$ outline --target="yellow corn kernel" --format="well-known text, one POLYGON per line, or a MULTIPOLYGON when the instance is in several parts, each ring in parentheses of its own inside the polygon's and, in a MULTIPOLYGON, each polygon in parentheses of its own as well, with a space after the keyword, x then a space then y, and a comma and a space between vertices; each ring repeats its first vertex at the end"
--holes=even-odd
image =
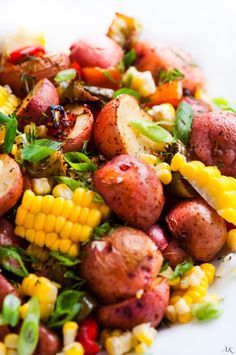
POLYGON ((84 349, 81 343, 77 342, 73 342, 75 343, 70 344, 63 349, 63 354, 66 355, 84 355, 84 349))
POLYGON ((26 190, 24 193, 22 201, 22 205, 25 209, 29 210, 31 206, 33 203, 35 196, 35 194, 30 190, 26 190))
POLYGON ((203 297, 201 293, 201 291, 200 293, 197 289, 193 288, 195 289, 191 288, 193 289, 189 290, 184 294, 192 298, 194 304, 195 303, 196 303, 200 301, 203 297))
POLYGON ((63 326, 63 338, 64 346, 66 346, 74 342, 79 328, 77 323, 72 321, 67 321, 63 326))
POLYGON ((36 214, 36 215, 34 219, 34 229, 39 231, 40 230, 44 230, 45 228, 45 223, 46 215, 41 213, 40 213, 36 214))
POLYGON ((172 280, 168 280, 169 285, 172 286, 178 286, 180 282, 180 277, 177 277, 172 280))
POLYGON ((44 229, 46 233, 53 232, 54 230, 55 225, 56 221, 56 217, 54 215, 50 214, 48 215, 46 215, 45 222, 45 224, 44 229))
POLYGON ((180 168, 186 164, 186 160, 185 156, 181 155, 183 154, 177 153, 176 153, 173 158, 171 162, 171 170, 174 171, 179 171, 180 168))
POLYGON ((166 317, 170 322, 175 323, 177 320, 177 313, 175 309, 174 305, 169 305, 168 307, 167 305, 166 313, 166 317))
POLYGON ((72 257, 77 257, 79 253, 79 245, 75 243, 73 243, 68 251, 68 255, 72 257))
POLYGON ((29 274, 28 276, 24 278, 21 285, 21 289, 24 295, 33 296, 35 292, 36 286, 38 281, 38 277, 34 274, 29 274))
POLYGON ((35 244, 41 247, 43 247, 45 245, 46 233, 44 231, 40 230, 38 230, 37 232, 36 230, 34 241, 35 244))
POLYGON ((174 296, 173 298, 173 295, 170 299, 169 303, 171 304, 169 305, 175 305, 181 298, 181 296, 174 296))
POLYGON ((204 164, 202 162, 198 161, 191 161, 191 162, 181 165, 179 169, 180 173, 186 178, 189 179, 193 179, 197 176, 198 176, 200 171, 204 168, 204 164))
POLYGON ((185 314, 189 312, 190 312, 190 308, 186 301, 182 296, 181 298, 177 303, 176 301, 175 308, 175 309, 178 315, 181 314, 185 314))
POLYGON ((157 170, 157 172, 156 173, 161 182, 165 185, 168 185, 172 180, 172 175, 170 171, 166 169, 161 169, 163 170, 157 170))
POLYGON ((189 306, 190 305, 193 303, 192 297, 191 297, 188 295, 183 295, 183 298, 189 306))
POLYGON ((12 93, 8 87, 5 87, 1 86, 0 89, 0 112, 6 114, 4 115, 8 115, 14 112, 20 103, 20 100, 13 94, 12 93))
POLYGON ((154 118, 157 122, 161 121, 165 121, 165 124, 160 124, 162 125, 171 131, 175 121, 175 117, 176 113, 174 107, 169 103, 166 103, 162 104, 153 106, 149 111, 148 109, 148 114, 149 114, 154 117, 154 118))
POLYGON ((75 207, 74 203, 70 200, 65 200, 64 203, 64 207, 61 214, 63 217, 67 219, 69 215, 70 215, 72 211, 75 207))
POLYGON ((57 216, 55 221, 54 230, 56 233, 60 233, 60 232, 62 229, 66 221, 66 219, 65 218, 61 216, 57 216))
POLYGON ((16 225, 24 225, 27 212, 27 210, 21 205, 17 210, 16 217, 15 221, 16 225))
POLYGON ((189 312, 185 314, 178 314, 178 321, 181 323, 186 323, 190 322, 193 318, 192 314, 190 313, 192 312, 189 312))
POLYGON ((218 210, 218 214, 226 220, 231 223, 235 225, 236 225, 236 208, 224 208, 226 209, 218 210))
POLYGON ((15 156, 17 154, 18 150, 17 144, 13 144, 11 152, 12 155, 15 156))
POLYGON ((86 224, 92 228, 96 227, 101 223, 101 219, 102 217, 101 212, 97 209, 90 209, 88 214, 86 224))
POLYGON ((158 162, 158 158, 155 155, 142 153, 140 154, 139 155, 139 159, 144 163, 150 165, 154 165, 158 162))
POLYGON ((42 208, 41 212, 47 214, 45 215, 52 213, 52 209, 54 204, 55 198, 51 195, 45 195, 47 196, 43 196, 42 203, 42 208))
POLYGON ((52 233, 47 233, 45 237, 45 243, 46 247, 51 249, 52 245, 54 245, 54 244, 59 238, 58 234, 54 232, 50 232, 52 233))
POLYGON ((227 245, 230 250, 235 252, 236 250, 236 229, 233 229, 229 231, 227 237, 227 245))
POLYGON ((32 186, 33 190, 36 195, 46 195, 50 193, 51 191, 51 185, 48 179, 48 178, 43 177, 45 178, 33 178, 32 181, 32 186))
POLYGON ((57 297, 58 290, 54 283, 52 282, 48 279, 44 277, 39 277, 38 280, 38 282, 35 289, 35 294, 37 297, 40 303, 54 303, 57 297))
POLYGON ((74 223, 72 228, 71 231, 70 237, 72 241, 77 242, 81 241, 80 240, 80 238, 82 227, 80 224, 76 223, 74 223))
POLYGON ((127 70, 123 76, 123 82, 125 86, 129 85, 130 88, 136 91, 137 91, 144 97, 148 96, 155 92, 156 88, 156 86, 154 80, 150 71, 146 71, 142 72, 139 71, 133 66, 127 70), (129 80, 131 76, 132 80, 129 80))
POLYGON ((71 232, 73 225, 74 224, 70 221, 66 220, 66 221, 63 227, 60 232, 60 237, 63 238, 70 238, 71 232))
POLYGON ((0 355, 6 355, 6 347, 4 343, 0 342, 0 355))
POLYGON ((42 198, 43 200, 42 196, 35 196, 33 201, 30 207, 29 206, 29 211, 34 214, 36 214, 40 212, 41 210, 42 202, 42 198))
POLYGON ((51 246, 50 249, 53 251, 59 251, 60 242, 60 238, 59 238, 56 240, 55 241, 51 246))
POLYGON ((27 229, 25 234, 25 238, 31 243, 34 243, 36 234, 36 231, 33 229, 27 229))
POLYGON ((90 208, 84 207, 81 210, 81 212, 78 219, 78 223, 82 224, 82 225, 86 224, 87 218, 90 210, 88 209, 90 208))
POLYGON ((80 206, 85 194, 85 189, 81 188, 77 188, 77 190, 76 188, 73 194, 72 201, 73 201, 75 205, 80 206))
POLYGON ((145 345, 150 346, 153 344, 155 336, 156 336, 156 331, 155 329, 151 327, 149 323, 143 323, 145 324, 141 324, 135 327, 134 327, 132 331, 135 337, 142 343, 147 344, 145 345))
POLYGON ((88 226, 84 225, 83 225, 81 229, 80 240, 81 242, 85 242, 86 241, 91 237, 92 233, 92 228, 88 226))
POLYGON ((16 226, 15 229, 15 233, 16 235, 21 237, 23 238, 25 237, 26 229, 22 226, 16 226))
POLYGON ((21 319, 25 319, 28 309, 28 302, 24 304, 20 307, 20 317, 21 319))
POLYGON ((35 217, 32 213, 28 212, 27 213, 25 219, 25 220, 24 224, 26 229, 30 229, 34 227, 34 223, 35 217))
POLYGON ((4 338, 4 343, 7 348, 12 349, 17 349, 17 345, 19 337, 19 335, 12 333, 7 334, 4 338))
POLYGON ((135 348, 135 354, 140 355, 146 354, 148 350, 148 347, 145 343, 142 343, 138 344, 135 348))
POLYGON ((74 223, 78 221, 79 217, 80 214, 82 209, 81 206, 74 206, 74 207, 69 216, 68 217, 69 220, 74 223))
POLYGON ((81 201, 81 207, 90 207, 91 204, 94 196, 94 192, 90 190, 87 191, 86 190, 82 200, 81 201))
POLYGON ((105 204, 100 204, 100 206, 98 207, 102 215, 102 220, 103 220, 107 219, 111 211, 109 207, 105 204))
POLYGON ((56 216, 62 215, 61 214, 64 208, 64 201, 65 201, 62 197, 58 197, 54 199, 54 203, 53 204, 51 213, 56 216))
POLYGON ((48 133, 48 129, 46 125, 40 125, 36 127, 37 137, 40 138, 46 138, 48 133))
POLYGON ((45 321, 47 320, 52 313, 54 309, 54 304, 52 303, 40 303, 40 319, 44 320, 45 321))
POLYGON ((205 264, 201 264, 200 267, 204 272, 208 280, 209 284, 212 284, 213 280, 214 282, 215 273, 216 269, 215 271, 215 266, 213 264, 207 263, 203 263, 205 264))
POLYGON ((56 197, 61 197, 65 199, 66 200, 71 200, 73 195, 73 193, 71 189, 65 184, 59 184, 55 186, 52 192, 53 196, 56 197))
POLYGON ((72 244, 71 240, 67 239, 60 239, 59 247, 59 251, 62 253, 66 254, 69 250, 72 244))
POLYGON ((105 347, 109 355, 115 355, 124 354, 128 352, 132 349, 133 345, 132 343, 133 341, 133 336, 131 332, 127 332, 117 336, 112 336, 105 340, 105 347))
POLYGON ((215 196, 215 202, 214 200, 215 207, 218 211, 219 210, 226 208, 231 208, 236 209, 236 190, 234 191, 223 191, 215 196))

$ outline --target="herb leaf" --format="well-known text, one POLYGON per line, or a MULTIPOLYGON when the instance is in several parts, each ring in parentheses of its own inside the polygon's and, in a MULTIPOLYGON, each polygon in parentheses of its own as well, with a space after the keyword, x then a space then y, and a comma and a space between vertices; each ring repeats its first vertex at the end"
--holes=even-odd
POLYGON ((191 129, 193 114, 193 112, 191 106, 186 102, 184 101, 179 104, 176 114, 176 118, 173 129, 173 134, 175 138, 180 140, 180 141, 186 145, 188 141, 188 139, 191 129))
POLYGON ((65 266, 69 267, 77 265, 80 261, 77 259, 69 257, 68 255, 62 254, 59 252, 55 251, 51 251, 50 254, 51 256, 60 262, 60 264, 65 266))
POLYGON ((100 240, 103 236, 108 234, 112 227, 111 226, 109 222, 107 222, 109 221, 105 222, 101 225, 95 228, 93 234, 93 239, 98 240, 100 240))
POLYGON ((93 171, 94 171, 98 168, 97 167, 88 156, 83 153, 79 152, 70 152, 64 154, 64 158, 65 160, 74 170, 82 172, 93 171))
POLYGON ((128 88, 123 88, 116 90, 113 95, 113 98, 115 98, 122 94, 125 94, 133 96, 137 98, 138 99, 142 98, 141 97, 141 95, 136 91, 132 89, 128 88))
POLYGON ((173 280, 178 277, 182 277, 186 272, 193 268, 193 263, 191 262, 184 262, 182 263, 177 265, 175 268, 173 275, 170 280, 173 280))
POLYGON ((158 123, 145 121, 132 121, 128 123, 140 132, 140 133, 154 142, 159 143, 170 143, 174 142, 174 140, 171 134, 165 129, 159 126, 158 123))
POLYGON ((5 246, 1 247, 0 248, 0 264, 8 271, 20 277, 24 277, 28 275, 28 272, 25 266, 21 256, 17 251, 9 247, 5 246))
POLYGON ((123 62, 126 69, 131 66, 134 62, 136 58, 136 52, 134 48, 131 49, 131 50, 124 55, 123 62))
POLYGON ((235 112, 236 112, 236 108, 233 108, 230 104, 228 100, 222 97, 217 97, 219 98, 213 98, 212 101, 216 106, 222 110, 230 111, 235 112))
POLYGON ((53 178, 57 181, 56 182, 60 183, 64 183, 66 185, 73 191, 77 188, 81 187, 85 188, 85 186, 83 182, 73 179, 69 177, 63 176, 56 176, 53 178))
POLYGON ((170 82, 174 80, 180 80, 184 78, 184 74, 179 70, 176 68, 172 69, 167 71, 161 68, 157 75, 158 84, 161 85, 170 82))
POLYGON ((75 78, 77 74, 76 70, 72 68, 68 68, 70 69, 61 70, 63 71, 58 72, 54 79, 57 83, 65 82, 69 82, 75 78))
POLYGON ((220 309, 218 304, 214 302, 206 302, 204 303, 194 304, 192 307, 191 311, 192 313, 198 320, 202 321, 209 320, 217 318, 221 315, 223 311, 220 309))
POLYGON ((5 135, 3 146, 3 152, 7 154, 11 152, 14 142, 17 130, 18 124, 17 117, 14 113, 8 116, 7 116, 0 112, 0 124, 5 126, 6 130, 5 135))
POLYGON ((62 143, 48 139, 38 139, 40 140, 35 140, 33 143, 29 144, 24 147, 23 148, 21 152, 21 156, 23 160, 26 160, 32 163, 37 163, 51 155, 54 151, 60 150, 62 143))

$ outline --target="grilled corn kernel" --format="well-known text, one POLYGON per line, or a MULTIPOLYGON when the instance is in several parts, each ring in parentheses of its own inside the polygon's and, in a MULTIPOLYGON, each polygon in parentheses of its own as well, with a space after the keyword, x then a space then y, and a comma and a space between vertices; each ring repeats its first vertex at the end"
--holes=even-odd
POLYGON ((134 67, 130 67, 125 73, 123 76, 123 81, 124 85, 129 87, 134 90, 138 91, 143 97, 148 96, 154 93, 156 89, 156 86, 154 80, 150 71, 141 72, 139 71, 134 67))
POLYGON ((51 232, 55 231, 54 230, 55 225, 56 221, 56 218, 59 218, 51 214, 47 215, 46 216, 45 221, 45 225, 44 229, 46 233, 51 232))
POLYGON ((59 242, 60 240, 59 247, 59 251, 64 254, 68 253, 69 250, 72 245, 72 241, 68 239, 60 239, 59 242))
POLYGON ((64 208, 64 204, 65 200, 61 197, 57 197, 56 199, 55 197, 53 204, 51 213, 56 216, 62 215, 61 214, 64 208))
POLYGON ((190 322, 193 318, 192 314, 190 313, 192 312, 187 312, 189 313, 182 314, 178 314, 178 321, 181 323, 186 323, 190 322))
POLYGON ((97 226, 101 223, 102 216, 100 211, 96 209, 90 209, 88 214, 86 224, 89 226, 93 228, 97 226))
POLYGON ((76 223, 74 223, 72 227, 70 236, 72 241, 77 242, 81 241, 80 240, 80 238, 82 227, 80 224, 76 223))
POLYGON ((63 338, 64 346, 66 346, 74 342, 78 331, 78 324, 76 322, 70 321, 68 322, 66 322, 63 326, 63 338))
POLYGON ((66 219, 65 218, 61 216, 57 216, 55 220, 55 225, 54 230, 56 233, 60 233, 60 231, 61 231, 63 227, 66 222, 66 219))
POLYGON ((165 185, 168 185, 172 180, 172 175, 170 171, 166 169, 161 169, 163 170, 157 170, 157 172, 156 173, 161 182, 165 185))
POLYGON ((70 238, 72 227, 73 227, 73 223, 70 221, 66 220, 66 221, 63 227, 60 232, 61 239, 62 238, 70 238))
POLYGON ((142 153, 144 154, 139 154, 139 158, 142 162, 150 165, 155 165, 158 161, 158 159, 155 155, 149 154, 142 153))
POLYGON ((15 229, 15 233, 16 235, 21 237, 23 238, 25 237, 26 229, 22 226, 16 226, 15 229))
POLYGON ((20 317, 21 319, 25 319, 28 309, 28 303, 23 304, 20 308, 20 317))
POLYGON ((79 245, 75 243, 73 243, 68 251, 68 255, 72 257, 77 257, 79 253, 79 245))
POLYGON ((148 350, 148 346, 144 343, 142 343, 138 344, 135 348, 135 353, 138 355, 146 354, 148 350))
POLYGON ((166 317, 170 322, 175 323, 177 320, 177 313, 175 309, 175 306, 173 305, 169 305, 168 307, 167 305, 166 312, 166 317))
POLYGON ((35 194, 30 190, 26 190, 23 196, 22 202, 22 206, 26 209, 29 210, 34 200, 35 194))
POLYGON ((177 277, 172 280, 170 279, 168 282, 170 286, 178 286, 180 282, 180 277, 177 277))
POLYGON ((175 305, 175 309, 178 315, 180 314, 181 315, 185 314, 189 312, 190 312, 190 308, 185 299, 182 297, 181 299, 177 301, 175 305))
POLYGON ((51 187, 50 183, 48 179, 44 177, 45 178, 36 178, 32 179, 32 186, 33 190, 36 195, 45 195, 50 193, 51 191, 51 187))
POLYGON ((80 213, 81 213, 82 207, 80 206, 74 206, 74 207, 69 216, 68 217, 70 221, 74 222, 78 221, 80 213))
POLYGON ((37 213, 39 214, 36 214, 34 221, 34 229, 40 231, 44 229, 45 229, 45 223, 46 215, 41 213, 37 213))
POLYGON ((46 234, 45 232, 41 230, 37 230, 35 234, 34 243, 41 247, 43 247, 45 244, 46 234))
POLYGON ((84 349, 81 343, 77 342, 73 342, 75 343, 70 344, 63 349, 63 354, 66 355, 84 355, 84 349))
POLYGON ((6 355, 6 347, 4 343, 0 342, 0 355, 6 355))
POLYGON ((151 327, 149 323, 143 323, 145 324, 141 324, 135 327, 134 327, 132 331, 134 335, 141 343, 145 343, 147 346, 151 346, 153 343, 154 339, 156 335, 156 331, 155 329, 151 327))
POLYGON ((19 337, 18 335, 13 333, 10 333, 6 335, 4 339, 4 343, 7 348, 12 349, 17 349, 17 345, 19 337))
POLYGON ((72 200, 75 204, 76 205, 81 206, 81 203, 83 199, 86 192, 85 189, 81 188, 77 188, 77 190, 76 188, 73 194, 72 200))
POLYGON ((236 229, 233 229, 229 231, 227 237, 227 243, 228 247, 230 250, 235 252, 236 250, 236 229))
POLYGON ((73 196, 73 192, 71 190, 67 185, 63 184, 59 184, 55 186, 52 192, 53 196, 56 197, 61 197, 65 199, 66 200, 71 200, 72 196, 73 196))
POLYGON ((43 196, 42 204, 42 208, 41 212, 47 214, 48 214, 52 213, 52 209, 54 204, 55 198, 51 195, 45 195, 47 196, 43 196))
POLYGON ((72 211, 75 207, 74 203, 70 200, 65 200, 64 203, 64 208, 61 214, 63 217, 67 219, 69 215, 70 215, 72 211))
POLYGON ((17 209, 15 224, 16 222, 16 225, 24 225, 26 216, 28 212, 27 211, 22 205, 17 209))
POLYGON ((175 120, 176 113, 174 107, 169 103, 166 103, 158 105, 152 107, 148 112, 151 116, 153 116, 156 121, 163 121, 166 123, 162 124, 165 128, 166 128, 171 131, 174 124, 175 120))
POLYGON ((117 336, 112 336, 105 340, 105 347, 109 355, 119 355, 124 354, 128 352, 132 349, 133 345, 133 336, 131 332, 127 332, 117 336))
POLYGON ((51 249, 52 245, 54 245, 54 244, 59 238, 58 234, 54 232, 50 232, 52 233, 47 233, 45 237, 45 244, 47 248, 51 249))
POLYGON ((207 263, 203 263, 205 264, 201 264, 200 267, 202 269, 206 276, 208 280, 209 284, 212 284, 213 280, 214 282, 215 273, 216 269, 215 271, 215 266, 213 264, 207 263))
POLYGON ((92 233, 92 228, 87 226, 88 225, 83 225, 81 229, 80 240, 81 242, 85 242, 86 241, 91 237, 92 233))

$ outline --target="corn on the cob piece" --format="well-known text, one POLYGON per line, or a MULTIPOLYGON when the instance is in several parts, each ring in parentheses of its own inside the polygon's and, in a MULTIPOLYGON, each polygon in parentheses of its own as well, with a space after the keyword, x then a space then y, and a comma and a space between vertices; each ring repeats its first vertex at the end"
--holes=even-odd
POLYGON ((41 247, 46 246, 47 248, 74 256, 78 256, 79 247, 78 243, 86 241, 91 237, 94 228, 98 226, 103 219, 107 218, 109 211, 109 207, 103 203, 97 203, 93 202, 94 192, 80 188, 76 189, 73 193, 69 191, 66 185, 60 184, 55 187, 53 191, 54 196, 50 195, 41 196, 37 196, 30 190, 25 191, 22 202, 17 211, 15 223, 16 223, 15 234, 41 247))
POLYGON ((13 94, 11 92, 7 87, 0 86, 0 112, 6 115, 8 115, 14 112, 20 103, 20 100, 13 94))
MULTIPOLYGON (((35 296, 37 297, 40 305, 40 316, 42 320, 47 320, 50 315, 53 311, 54 307, 57 297, 58 290, 58 286, 45 277, 39 277, 34 274, 29 274, 29 276, 25 277, 22 282, 21 287, 21 292, 25 295, 30 297, 35 296)), ((24 318, 28 306, 26 302, 21 308, 21 316, 24 318)))
POLYGON ((187 162, 185 157, 178 152, 173 158, 171 163, 171 167, 172 171, 179 171, 186 179, 198 192, 218 213, 221 216, 227 221, 235 225, 236 225, 236 179, 232 177, 222 175, 218 168, 213 166, 205 166, 202 162, 198 161, 193 161, 187 162))

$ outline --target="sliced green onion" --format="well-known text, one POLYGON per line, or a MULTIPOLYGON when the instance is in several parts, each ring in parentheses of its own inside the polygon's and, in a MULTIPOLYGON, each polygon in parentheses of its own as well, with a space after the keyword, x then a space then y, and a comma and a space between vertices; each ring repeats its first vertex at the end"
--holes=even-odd
POLYGON ((136 97, 138 99, 142 98, 141 97, 140 93, 139 93, 136 91, 132 89, 126 87, 124 88, 118 89, 118 90, 114 92, 113 97, 114 98, 118 97, 119 95, 124 94, 130 95, 136 97))
POLYGON ((3 321, 5 324, 9 324, 11 327, 15 327, 18 323, 20 315, 20 307, 21 303, 20 299, 13 294, 8 294, 4 299, 3 303, 2 312, 3 321))
POLYGON ((77 73, 75 69, 71 68, 72 69, 68 69, 58 72, 55 78, 53 79, 58 83, 60 83, 65 81, 68 82, 72 80, 76 77, 77 73))
POLYGON ((220 309, 218 303, 212 302, 206 302, 204 303, 194 304, 191 311, 192 313, 198 320, 203 321, 214 319, 220 317, 223 311, 220 309))
POLYGON ((18 343, 17 350, 19 354, 20 355, 32 355, 36 349, 39 337, 39 330, 40 310, 39 303, 37 297, 32 297, 28 304, 28 308, 25 319, 24 320, 20 330, 18 343))

